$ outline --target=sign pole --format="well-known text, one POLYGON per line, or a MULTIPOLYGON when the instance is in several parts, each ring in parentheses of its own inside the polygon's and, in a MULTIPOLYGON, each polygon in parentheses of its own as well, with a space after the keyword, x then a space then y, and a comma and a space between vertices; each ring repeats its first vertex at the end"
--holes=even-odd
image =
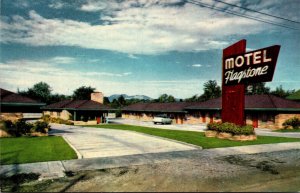
POLYGON ((221 114, 222 118, 222 122, 229 122, 234 123, 238 125, 244 125, 245 123, 244 111, 245 105, 245 86, 244 84, 232 85, 225 85, 224 78, 224 72, 225 68, 224 59, 225 58, 229 56, 238 54, 242 54, 246 52, 246 40, 244 39, 224 49, 223 51, 222 78, 222 110, 221 114))

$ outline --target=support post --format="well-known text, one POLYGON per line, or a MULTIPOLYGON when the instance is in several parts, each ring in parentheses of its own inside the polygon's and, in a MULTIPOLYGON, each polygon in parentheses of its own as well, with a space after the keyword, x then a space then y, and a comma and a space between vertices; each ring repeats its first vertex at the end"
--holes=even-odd
MULTIPOLYGON (((224 77, 222 77, 223 82, 222 83, 222 115, 222 122, 229 122, 234 123, 240 125, 244 125, 245 123, 244 113, 245 103, 245 86, 244 84, 234 85, 233 86, 225 85, 224 81, 224 77)), ((244 39, 228 47, 223 50, 222 69, 222 76, 224 76, 224 70, 225 66, 224 62, 224 58, 232 55, 245 53, 246 51, 246 40, 244 39)))

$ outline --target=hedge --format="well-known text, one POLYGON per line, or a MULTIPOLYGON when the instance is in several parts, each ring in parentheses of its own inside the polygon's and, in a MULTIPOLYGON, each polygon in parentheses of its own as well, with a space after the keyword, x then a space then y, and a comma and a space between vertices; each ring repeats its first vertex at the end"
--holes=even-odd
POLYGON ((255 134, 253 126, 250 125, 240 126, 233 123, 224 122, 226 123, 224 123, 217 122, 213 123, 209 123, 207 126, 207 130, 211 130, 219 132, 223 132, 230 133, 234 135, 250 135, 255 134))

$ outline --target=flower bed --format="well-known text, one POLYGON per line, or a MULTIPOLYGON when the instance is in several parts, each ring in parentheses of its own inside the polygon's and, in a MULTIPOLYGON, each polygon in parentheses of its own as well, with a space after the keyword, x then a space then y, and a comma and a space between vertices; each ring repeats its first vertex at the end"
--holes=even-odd
POLYGON ((240 141, 244 141, 255 140, 257 139, 255 134, 254 129, 251 125, 240 126, 233 123, 229 123, 225 122, 225 123, 216 122, 214 123, 210 123, 207 125, 207 129, 205 132, 205 136, 208 137, 216 137, 220 139, 226 139, 240 141))
POLYGON ((0 121, 0 137, 11 137, 30 136, 47 136, 50 128, 49 124, 47 122, 39 121, 38 121, 34 123, 27 123, 25 120, 21 119, 19 121, 13 122, 9 120, 4 121, 0 121))

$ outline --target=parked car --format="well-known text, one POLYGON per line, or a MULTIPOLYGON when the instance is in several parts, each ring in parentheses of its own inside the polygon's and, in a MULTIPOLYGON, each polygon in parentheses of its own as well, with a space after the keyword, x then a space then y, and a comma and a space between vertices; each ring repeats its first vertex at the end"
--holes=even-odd
POLYGON ((154 116, 153 123, 156 124, 158 123, 163 124, 170 124, 172 123, 172 119, 170 118, 166 115, 162 114, 163 115, 158 115, 154 116))

